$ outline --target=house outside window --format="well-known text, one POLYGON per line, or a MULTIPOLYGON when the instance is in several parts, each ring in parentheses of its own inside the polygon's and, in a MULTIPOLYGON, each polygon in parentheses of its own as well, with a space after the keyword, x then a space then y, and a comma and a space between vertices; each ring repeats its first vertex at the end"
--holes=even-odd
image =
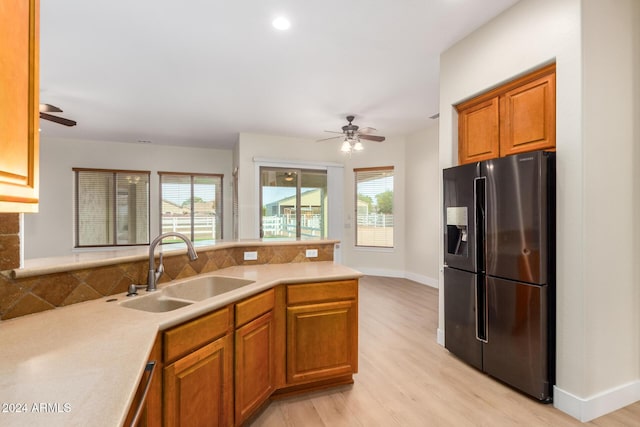
POLYGON ((127 246, 134 245, 144 245, 149 243, 149 171, 106 170, 102 169, 73 168, 75 180, 75 247, 127 246))
MULTIPOLYGON (((201 174, 166 172, 158 172, 160 179, 160 233, 177 232, 184 234, 193 241, 210 241, 222 239, 222 188, 223 174, 201 174)), ((166 238, 164 243, 171 242, 171 238, 166 238)))
POLYGON ((394 169, 392 165, 383 167, 361 168, 354 169, 356 190, 355 210, 356 224, 356 246, 369 247, 392 248, 394 244, 394 224, 393 205, 394 183, 394 169))

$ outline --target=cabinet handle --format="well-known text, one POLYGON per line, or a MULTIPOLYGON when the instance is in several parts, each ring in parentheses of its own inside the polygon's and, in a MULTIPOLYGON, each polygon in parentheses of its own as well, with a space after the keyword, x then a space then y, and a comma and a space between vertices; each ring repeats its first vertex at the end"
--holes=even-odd
POLYGON ((139 421, 139 418, 142 412, 146 399, 149 388, 155 371, 156 365, 156 361, 149 361, 146 365, 144 371, 149 372, 144 388, 143 393, 136 409, 130 425, 130 427, 136 427, 139 421))

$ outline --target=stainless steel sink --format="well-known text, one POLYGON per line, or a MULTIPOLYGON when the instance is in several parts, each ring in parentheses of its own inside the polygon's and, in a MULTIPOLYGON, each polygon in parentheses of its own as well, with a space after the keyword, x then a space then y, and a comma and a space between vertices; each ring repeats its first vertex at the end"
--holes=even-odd
POLYGON ((121 303, 121 306, 134 309, 150 312, 154 312, 158 313, 172 311, 192 304, 194 302, 170 298, 168 298, 160 293, 154 294, 134 298, 125 301, 121 303))
POLYGON ((199 301, 229 292, 244 286, 254 283, 255 281, 230 277, 214 276, 203 276, 184 280, 179 283, 166 287, 162 291, 166 296, 188 300, 199 301))

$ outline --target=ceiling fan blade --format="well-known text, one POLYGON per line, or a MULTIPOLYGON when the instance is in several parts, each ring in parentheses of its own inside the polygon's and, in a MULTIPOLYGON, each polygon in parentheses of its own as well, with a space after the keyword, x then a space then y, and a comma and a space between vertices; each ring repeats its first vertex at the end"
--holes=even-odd
POLYGON ((361 135, 363 134, 359 135, 360 139, 369 140, 378 142, 382 142, 385 141, 385 137, 381 136, 371 135, 361 135))
POLYGON ((316 142, 320 142, 329 140, 341 138, 343 137, 342 134, 340 133, 342 135, 332 137, 330 137, 322 139, 316 140, 316 142))
POLYGON ((69 119, 59 117, 52 115, 46 113, 40 112, 40 118, 54 122, 67 126, 73 126, 77 125, 77 122, 69 119))
POLYGON ((39 111, 42 112, 48 113, 53 112, 63 112, 63 110, 56 106, 49 104, 39 104, 39 111))
POLYGON ((362 134, 367 134, 371 132, 376 131, 377 129, 370 127, 367 127, 359 129, 359 133, 362 134))
POLYGON ((332 133, 339 134, 343 134, 343 132, 331 131, 326 130, 323 132, 332 133))

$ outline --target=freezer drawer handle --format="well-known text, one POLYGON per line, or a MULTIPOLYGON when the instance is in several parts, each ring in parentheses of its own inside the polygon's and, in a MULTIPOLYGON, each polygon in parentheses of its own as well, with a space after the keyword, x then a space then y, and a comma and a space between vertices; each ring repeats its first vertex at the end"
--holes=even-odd
POLYGON ((485 279, 478 276, 477 279, 475 289, 476 319, 476 339, 484 343, 488 343, 488 322, 486 302, 486 288, 485 279))

